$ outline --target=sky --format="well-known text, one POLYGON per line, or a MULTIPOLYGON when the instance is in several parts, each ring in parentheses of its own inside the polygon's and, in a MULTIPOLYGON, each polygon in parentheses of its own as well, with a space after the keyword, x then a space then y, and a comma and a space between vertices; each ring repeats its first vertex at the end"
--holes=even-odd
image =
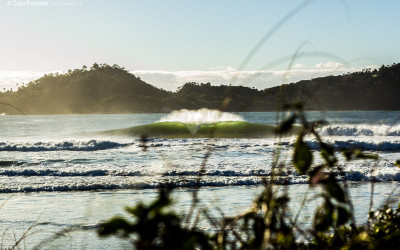
POLYGON ((62 72, 96 63, 118 64, 147 82, 161 88, 173 91, 187 82, 210 82, 214 85, 224 84, 241 85, 262 89, 286 83, 328 75, 338 75, 400 62, 400 32, 398 26, 400 22, 400 0, 316 0, 312 1, 244 0, 93 0, 0 0, 0 90, 14 88, 19 84, 26 83, 50 72, 62 72))

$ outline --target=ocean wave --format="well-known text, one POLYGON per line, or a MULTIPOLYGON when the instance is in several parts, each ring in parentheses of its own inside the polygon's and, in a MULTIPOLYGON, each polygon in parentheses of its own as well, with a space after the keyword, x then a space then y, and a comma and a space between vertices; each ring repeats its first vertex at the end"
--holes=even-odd
POLYGON ((120 143, 109 141, 103 141, 91 140, 89 141, 74 141, 52 142, 26 142, 22 143, 18 142, 0 142, 0 151, 15 151, 28 152, 35 151, 33 152, 44 151, 93 151, 111 149, 132 145, 128 143, 120 143))
MULTIPOLYGON (((205 187, 243 186, 256 185, 260 185, 263 179, 274 183, 287 185, 306 184, 309 182, 308 175, 301 175, 294 171, 292 166, 288 166, 273 174, 271 168, 267 169, 251 169, 243 170, 243 168, 223 170, 214 169, 206 171, 200 176, 198 171, 184 170, 168 170, 164 173, 151 171, 147 172, 132 170, 128 171, 123 169, 113 170, 100 169, 86 170, 77 169, 68 171, 56 171, 49 169, 37 169, 5 170, 0 171, 2 182, 0 185, 0 193, 29 192, 47 192, 80 191, 110 190, 121 189, 155 189, 166 185, 178 188, 190 188, 198 186, 205 187), (14 178, 15 183, 7 181, 7 178, 14 178)), ((371 164, 365 164, 365 162, 354 161, 348 164, 342 165, 343 170, 343 174, 336 172, 338 178, 343 181, 360 182, 368 182, 372 181, 383 182, 400 181, 400 169, 390 162, 380 162, 378 166, 371 164)))
MULTIPOLYGON (((363 150, 376 151, 399 151, 400 149, 400 141, 381 141, 367 140, 369 141, 361 140, 350 139, 346 140, 327 140, 326 142, 334 146, 335 149, 354 149, 354 148, 363 150)), ((306 141, 306 142, 311 149, 315 150, 319 150, 320 148, 319 144, 317 141, 313 140, 311 141, 306 141)), ((293 147, 294 146, 294 142, 293 142, 288 144, 288 145, 293 147)))
MULTIPOLYGON (((149 178, 153 180, 158 180, 161 182, 165 179, 174 180, 195 179, 200 176, 198 171, 192 170, 168 170, 161 172, 150 171, 146 172, 137 170, 127 170, 119 169, 117 170, 103 169, 83 170, 77 168, 69 170, 37 169, 8 169, 0 170, 0 176, 11 177, 19 176, 24 177, 65 177, 72 181, 76 177, 96 177, 116 178, 134 177, 143 178, 149 178)), ((206 170, 201 174, 201 178, 224 180, 230 179, 255 178, 269 178, 272 176, 280 178, 286 178, 290 179, 289 184, 298 183, 293 181, 294 179, 307 177, 298 174, 290 165, 277 171, 272 172, 271 168, 261 169, 254 169, 244 170, 242 166, 235 170, 206 170)), ((371 181, 371 167, 357 163, 356 165, 342 166, 344 168, 345 180, 352 181, 371 181)), ((374 169, 374 179, 382 181, 400 181, 400 169, 391 163, 387 162, 385 163, 379 163, 379 167, 374 169)))
MULTIPOLYGON (((106 134, 113 135, 139 137, 145 135, 150 138, 182 139, 187 138, 191 139, 198 138, 272 138, 277 136, 275 127, 270 125, 251 123, 244 121, 222 121, 214 123, 201 123, 203 124, 164 121, 123 129, 108 131, 103 132, 106 134)), ((349 124, 335 124, 328 125, 318 128, 318 132, 323 136, 348 136, 357 137, 362 136, 366 137, 381 136, 400 136, 400 125, 395 125, 391 126, 387 125, 350 124, 349 124)), ((300 130, 300 126, 296 125, 284 136, 296 135, 300 130)))
MULTIPOLYGON (((43 192, 64 192, 97 191, 131 189, 156 189, 162 187, 184 188, 203 187, 217 187, 240 186, 253 186, 262 184, 264 179, 259 176, 236 176, 220 178, 212 178, 205 176, 199 179, 195 176, 184 178, 181 177, 155 179, 149 177, 145 180, 141 181, 141 179, 133 181, 132 179, 123 181, 119 180, 114 182, 109 178, 105 181, 93 182, 89 180, 82 182, 70 184, 63 182, 62 183, 56 182, 28 184, 21 184, 13 186, 8 185, 0 187, 0 193, 43 192)), ((400 171, 392 169, 377 170, 372 176, 370 171, 359 169, 347 172, 344 176, 338 175, 339 181, 362 182, 368 182, 372 180, 376 182, 385 182, 400 181, 400 171)), ((283 185, 309 184, 309 180, 307 175, 288 175, 284 176, 264 177, 267 181, 283 185)))
POLYGON ((189 110, 185 109, 172 111, 171 113, 161 119, 160 122, 171 122, 192 123, 196 124, 211 123, 223 122, 230 121, 244 121, 242 117, 236 114, 224 112, 217 110, 212 110, 203 108, 196 110, 189 110))
MULTIPOLYGON (((89 176, 93 177, 110 176, 124 176, 128 177, 137 176, 156 176, 163 177, 161 176, 170 177, 197 177, 199 174, 199 172, 194 170, 192 171, 181 171, 173 170, 162 172, 145 172, 134 170, 108 170, 104 169, 84 170, 76 169, 68 171, 49 169, 27 169, 8 169, 0 170, 0 176, 51 176, 68 177, 89 176)), ((250 170, 246 171, 238 170, 240 171, 230 170, 211 170, 203 172, 202 176, 215 177, 254 177, 271 176, 271 170, 250 170)), ((284 172, 279 175, 287 175, 284 172)))
POLYGON ((358 125, 346 124, 341 125, 331 125, 325 126, 319 129, 320 134, 324 136, 400 136, 400 125, 388 126, 390 125, 372 125, 362 124, 358 125))
POLYGON ((275 134, 275 127, 268 125, 245 122, 246 121, 223 121, 215 123, 204 123, 200 124, 164 121, 165 122, 159 122, 123 129, 108 131, 104 132, 105 134, 121 136, 141 137, 145 135, 150 138, 178 139, 191 138, 189 139, 198 138, 260 138, 273 137, 275 134))
MULTIPOLYGON (((83 183, 74 185, 60 184, 55 183, 50 185, 21 186, 15 187, 6 187, 0 188, 0 193, 9 193, 32 192, 54 192, 87 191, 115 190, 118 189, 154 189, 166 186, 178 188, 190 188, 195 187, 199 184, 197 180, 198 179, 185 180, 181 180, 183 179, 172 182, 147 182, 125 183, 97 183, 91 184, 83 183)), ((261 179, 235 179, 223 180, 200 180, 200 186, 205 187, 213 187, 236 186, 240 186, 257 185, 261 184, 261 179)))

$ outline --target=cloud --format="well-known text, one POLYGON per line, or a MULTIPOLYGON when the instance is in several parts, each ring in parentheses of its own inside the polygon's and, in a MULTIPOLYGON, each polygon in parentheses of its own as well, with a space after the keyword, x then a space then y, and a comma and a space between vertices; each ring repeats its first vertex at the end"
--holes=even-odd
POLYGON ((341 63, 330 62, 327 62, 323 63, 319 63, 315 65, 316 68, 321 69, 339 69, 344 68, 345 65, 341 63))
POLYGON ((369 69, 377 69, 380 67, 376 65, 369 65, 364 68, 369 69))
MULTIPOLYGON (((299 64, 295 65, 293 69, 289 71, 283 70, 238 70, 231 66, 217 66, 208 70, 174 71, 152 70, 135 70, 130 72, 148 83, 160 88, 171 91, 175 91, 179 87, 188 82, 193 82, 204 83, 209 82, 215 85, 240 85, 262 89, 280 85, 286 83, 296 82, 301 80, 305 80, 330 75, 338 75, 356 71, 361 71, 363 68, 351 68, 339 63, 327 62, 317 64, 314 68, 308 69, 307 65, 299 64)), ((8 89, 13 88, 15 91, 17 84, 26 83, 39 78, 47 73, 56 73, 54 72, 41 72, 19 71, 0 71, 0 92, 4 88, 8 89)))
POLYGON ((158 87, 173 91, 178 87, 188 82, 204 83, 209 82, 215 85, 241 85, 263 89, 287 83, 293 82, 331 75, 338 75, 361 70, 363 69, 350 68, 346 68, 343 64, 327 62, 329 63, 320 63, 319 66, 312 69, 307 69, 306 65, 301 64, 295 65, 293 70, 250 70, 240 71, 233 67, 229 66, 228 67, 218 66, 214 67, 209 70, 199 71, 148 71, 144 70, 138 71, 130 71, 135 75, 140 77, 145 81, 158 87))
POLYGON ((257 76, 260 78, 268 77, 274 75, 274 72, 268 71, 239 71, 235 68, 230 66, 226 67, 219 66, 211 68, 210 70, 196 71, 198 70, 188 71, 147 71, 143 70, 137 71, 129 71, 133 74, 139 77, 145 81, 149 83, 165 89, 174 91, 178 87, 188 82, 193 82, 204 83, 209 82, 214 85, 218 85, 241 84, 245 84, 244 81, 254 78, 257 76))
POLYGON ((42 72, 22 71, 0 71, 0 87, 1 87, 0 91, 3 91, 3 88, 8 89, 13 88, 14 90, 17 88, 17 84, 21 85, 23 83, 27 83, 31 81, 35 80, 41 77, 46 73, 51 73, 49 72, 42 72))
POLYGON ((302 69, 306 68, 306 65, 302 64, 296 64, 295 66, 294 64, 294 69, 302 69))

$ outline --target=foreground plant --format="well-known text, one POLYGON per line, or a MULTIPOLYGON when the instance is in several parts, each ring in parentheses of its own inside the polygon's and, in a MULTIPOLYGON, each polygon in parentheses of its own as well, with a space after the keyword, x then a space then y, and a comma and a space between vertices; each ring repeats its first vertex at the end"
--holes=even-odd
MULTIPOLYGON (((268 249, 395 249, 400 248, 400 202, 398 208, 394 210, 387 205, 375 212, 371 210, 367 225, 357 226, 354 218, 353 207, 348 191, 343 169, 338 163, 337 153, 341 152, 347 161, 359 159, 370 160, 379 160, 377 155, 365 153, 358 149, 336 149, 328 143, 324 142, 316 130, 324 121, 308 122, 300 104, 285 106, 292 113, 276 129, 277 136, 281 136, 291 130, 296 122, 301 123, 301 128, 294 145, 293 158, 293 166, 299 174, 308 175, 310 187, 321 186, 323 191, 319 195, 323 202, 316 210, 312 227, 306 230, 297 224, 298 214, 293 219, 289 212, 288 205, 289 199, 286 192, 279 191, 279 182, 274 175, 269 179, 263 179, 264 188, 261 194, 255 199, 252 207, 242 214, 230 217, 221 216, 222 219, 211 218, 209 211, 199 209, 199 214, 203 215, 214 228, 214 233, 204 232, 197 228, 199 216, 195 218, 187 218, 185 214, 179 215, 169 211, 172 202, 170 197, 171 189, 160 189, 159 195, 151 204, 147 205, 140 203, 133 207, 125 209, 133 218, 115 217, 99 225, 98 234, 102 236, 114 235, 126 238, 130 238, 137 249, 268 249), (316 152, 312 152, 305 139, 306 135, 314 137, 320 149, 316 152), (313 155, 318 152, 322 155, 323 162, 318 165, 313 165, 313 155), (194 226, 188 226, 188 221, 195 221, 194 226)), ((279 156, 273 166, 273 173, 277 174, 285 166, 279 162, 279 156)), ((188 216, 194 217, 193 207, 188 216)))
POLYGON ((183 227, 182 219, 176 214, 167 210, 172 201, 170 197, 170 189, 162 188, 159 192, 158 198, 148 205, 140 203, 133 207, 127 207, 126 211, 133 217, 133 221, 122 217, 115 217, 106 222, 99 225, 98 232, 100 236, 116 235, 125 238, 131 237, 133 243, 137 249, 192 249, 199 247, 202 249, 212 249, 206 234, 194 228, 190 229, 183 227))

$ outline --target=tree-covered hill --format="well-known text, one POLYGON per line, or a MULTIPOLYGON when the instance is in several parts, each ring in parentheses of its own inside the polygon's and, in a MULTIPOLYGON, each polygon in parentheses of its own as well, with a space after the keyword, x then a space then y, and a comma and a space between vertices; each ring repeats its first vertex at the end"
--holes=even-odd
MULTIPOLYGON (((1 102, 10 104, 21 109, 24 113, 33 114, 46 113, 44 114, 67 113, 94 113, 149 112, 155 112, 160 111, 154 108, 160 106, 162 100, 171 93, 157 88, 143 81, 117 65, 110 66, 106 64, 94 64, 90 69, 86 68, 71 70, 64 74, 48 74, 34 81, 22 86, 15 92, 10 92, 2 93, 1 98, 1 102)), ((0 110, 5 109, 2 106, 0 110)))
MULTIPOLYGON (((240 86, 214 86, 209 83, 186 83, 175 92, 169 92, 155 87, 143 81, 118 65, 95 64, 90 68, 83 67, 79 69, 71 70, 63 74, 48 74, 36 80, 23 85, 15 92, 7 91, 0 94, 0 102, 15 106, 27 114, 96 113, 137 113, 166 112, 176 109, 220 108, 222 102, 227 99, 232 99, 226 110, 230 111, 274 111, 284 103, 295 102, 305 103, 305 108, 311 110, 400 110, 400 64, 385 66, 373 70, 367 69, 360 72, 350 73, 339 76, 330 76, 307 80, 262 90, 240 86)), ((18 112, 9 106, 1 105, 0 112, 14 114, 18 112)))
MULTIPOLYGON (((400 64, 394 64, 390 66, 382 66, 378 69, 371 70, 367 69, 360 72, 349 73, 341 76, 328 76, 299 82, 294 84, 284 85, 283 90, 284 102, 298 98, 300 102, 306 103, 306 108, 316 110, 400 110, 400 64)), ((272 96, 272 92, 277 92, 277 88, 265 90, 266 96, 272 96)))

